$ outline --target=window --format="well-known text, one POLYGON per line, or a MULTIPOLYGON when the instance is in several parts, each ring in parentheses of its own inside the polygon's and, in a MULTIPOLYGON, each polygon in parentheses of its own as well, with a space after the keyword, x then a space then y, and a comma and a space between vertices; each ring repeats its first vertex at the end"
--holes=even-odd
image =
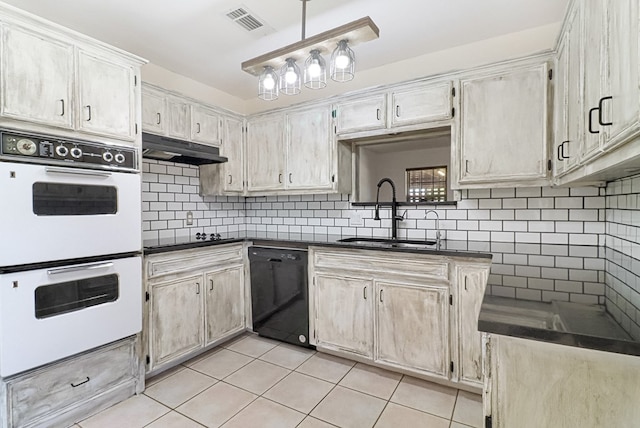
POLYGON ((406 169, 407 197, 407 202, 423 202, 446 201, 447 197, 447 166, 441 166, 439 167, 431 167, 406 169))

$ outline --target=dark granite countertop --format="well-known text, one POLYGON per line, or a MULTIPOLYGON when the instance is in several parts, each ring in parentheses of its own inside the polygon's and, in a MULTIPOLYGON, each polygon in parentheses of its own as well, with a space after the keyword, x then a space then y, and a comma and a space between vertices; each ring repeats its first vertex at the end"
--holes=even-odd
POLYGON ((145 255, 203 247, 245 241, 250 241, 257 246, 269 246, 295 248, 306 248, 310 246, 317 245, 347 248, 378 250, 427 254, 458 257, 483 258, 489 259, 493 256, 486 251, 486 246, 474 244, 482 244, 471 241, 451 241, 443 240, 439 246, 427 246, 418 248, 382 246, 376 243, 356 242, 338 242, 347 237, 338 235, 251 232, 242 232, 219 240, 197 240, 193 237, 172 238, 153 240, 144 240, 143 245, 145 255))
POLYGON ((584 348, 630 355, 640 356, 640 343, 629 336, 606 310, 604 305, 554 301, 548 302, 540 302, 485 295, 479 315, 478 329, 483 332, 584 348))

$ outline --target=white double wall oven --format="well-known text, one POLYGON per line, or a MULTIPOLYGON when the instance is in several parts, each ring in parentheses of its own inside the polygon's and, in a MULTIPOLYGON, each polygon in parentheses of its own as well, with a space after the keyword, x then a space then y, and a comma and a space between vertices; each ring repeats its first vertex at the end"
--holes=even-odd
POLYGON ((0 250, 0 377, 7 377, 93 348, 138 333, 142 327, 141 186, 138 150, 132 147, 32 134, 0 128, 0 222, 3 226, 0 250))

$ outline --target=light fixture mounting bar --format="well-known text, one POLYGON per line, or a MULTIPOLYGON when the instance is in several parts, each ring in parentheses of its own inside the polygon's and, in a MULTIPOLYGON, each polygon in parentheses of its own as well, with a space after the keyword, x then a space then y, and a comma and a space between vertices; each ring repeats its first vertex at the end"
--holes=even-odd
POLYGON ((360 43, 376 39, 379 37, 379 29, 371 19, 367 16, 308 38, 246 61, 241 64, 242 70, 255 76, 259 76, 263 71, 265 66, 270 66, 277 69, 284 63, 287 58, 303 59, 307 57, 311 49, 318 49, 322 55, 332 51, 340 40, 348 40, 350 46, 354 46, 360 43))

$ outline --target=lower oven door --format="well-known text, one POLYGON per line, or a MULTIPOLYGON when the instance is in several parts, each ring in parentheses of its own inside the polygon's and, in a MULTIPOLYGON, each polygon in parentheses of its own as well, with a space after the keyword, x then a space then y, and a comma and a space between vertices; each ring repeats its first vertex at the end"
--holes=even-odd
POLYGON ((0 222, 3 226, 2 237, 6 247, 0 258, 0 266, 8 266, 140 251, 141 247, 141 189, 140 174, 86 169, 0 162, 0 199, 2 206, 0 213, 0 222))
POLYGON ((142 323, 141 256, 127 258, 3 274, 0 275, 0 376, 5 377, 82 352, 140 332, 142 323))

